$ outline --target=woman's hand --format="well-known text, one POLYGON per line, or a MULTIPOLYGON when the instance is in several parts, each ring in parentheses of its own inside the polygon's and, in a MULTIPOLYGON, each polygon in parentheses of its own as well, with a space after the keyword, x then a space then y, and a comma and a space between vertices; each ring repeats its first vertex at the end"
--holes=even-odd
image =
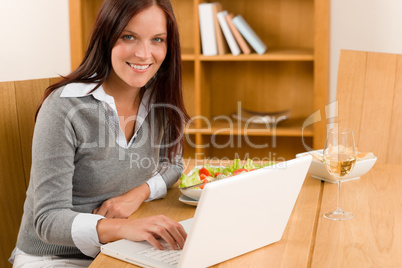
POLYGON ((148 185, 145 183, 140 186, 131 190, 123 195, 112 198, 107 200, 103 202, 101 206, 93 210, 93 214, 101 215, 107 218, 123 218, 127 219, 131 214, 135 212, 146 199, 148 199, 150 192, 148 185))
POLYGON ((165 216, 161 215, 138 219, 128 219, 124 220, 116 219, 103 219, 98 221, 97 230, 100 243, 105 243, 121 239, 126 239, 134 241, 147 241, 157 248, 162 250, 165 247, 158 241, 159 237, 166 241, 172 249, 182 249, 184 245, 187 235, 184 229, 180 224, 165 216))

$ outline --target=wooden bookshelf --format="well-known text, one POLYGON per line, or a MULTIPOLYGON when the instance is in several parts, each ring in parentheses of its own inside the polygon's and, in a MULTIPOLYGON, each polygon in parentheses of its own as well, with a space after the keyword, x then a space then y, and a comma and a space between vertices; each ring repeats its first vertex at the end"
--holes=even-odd
MULTIPOLYGON (((186 147, 185 156, 203 158, 245 156, 265 157, 270 151, 279 157, 291 158, 296 154, 305 150, 302 140, 310 147, 322 148, 325 134, 325 118, 324 107, 328 104, 329 58, 329 0, 220 0, 223 8, 234 14, 241 14, 269 48, 264 55, 255 54, 234 56, 230 54, 215 56, 204 56, 201 51, 198 14, 198 5, 204 0, 172 0, 181 35, 183 70, 183 87, 186 106, 191 116, 203 118, 195 121, 185 129, 186 135, 191 138, 186 147), (231 114, 237 111, 239 103, 246 109, 264 112, 268 112, 291 109, 290 119, 277 124, 275 132, 270 127, 240 123, 235 120, 231 123, 214 119, 221 116, 229 118, 231 114), (229 148, 215 148, 211 146, 200 146, 213 143, 213 139, 230 139, 239 140, 248 138, 258 140, 271 139, 274 135, 277 142, 276 148, 261 149, 242 143, 229 148), (304 120, 320 109, 323 120, 302 130, 304 120), (209 126, 205 127, 205 120, 209 120, 209 126)), ((70 0, 71 40, 72 67, 77 67, 81 59, 99 6, 103 0, 70 0)))

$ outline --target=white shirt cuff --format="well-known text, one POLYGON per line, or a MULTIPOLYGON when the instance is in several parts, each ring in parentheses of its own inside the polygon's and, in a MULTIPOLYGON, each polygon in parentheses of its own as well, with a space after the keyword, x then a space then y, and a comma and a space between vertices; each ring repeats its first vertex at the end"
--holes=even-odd
POLYGON ((165 182, 162 177, 159 173, 155 173, 154 176, 149 179, 146 183, 148 184, 150 190, 150 194, 149 198, 144 202, 150 201, 156 199, 165 197, 167 193, 167 187, 165 182))
POLYGON ((101 219, 106 218, 100 215, 85 213, 79 213, 74 219, 71 232, 72 234, 72 238, 77 248, 84 254, 91 257, 95 258, 100 251, 100 246, 102 245, 99 241, 99 239, 96 227, 97 227, 97 222, 101 219))

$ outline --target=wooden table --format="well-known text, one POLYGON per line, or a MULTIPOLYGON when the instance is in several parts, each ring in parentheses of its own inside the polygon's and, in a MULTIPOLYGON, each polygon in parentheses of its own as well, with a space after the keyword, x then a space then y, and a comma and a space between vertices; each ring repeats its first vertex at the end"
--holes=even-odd
MULTIPOLYGON (((346 267, 402 267, 402 188, 402 165, 375 165, 371 171, 360 179, 344 183, 342 188, 343 194, 343 208, 356 214, 352 220, 344 221, 331 221, 323 218, 321 214, 336 207, 336 185, 315 179, 308 175, 304 183, 282 239, 278 242, 219 264, 213 267, 346 267)), ((168 192, 166 198, 143 204, 133 217, 144 217, 159 214, 164 214, 178 221, 193 217, 196 208, 182 203, 178 199, 181 194, 176 183, 168 192)), ((107 267, 120 267, 128 268, 137 266, 112 258, 100 253, 91 265, 90 268, 107 267)), ((202 164, 193 162, 186 163, 186 173, 195 165, 202 164)))
MULTIPOLYGON (((348 211, 354 212, 355 216, 352 220, 337 222, 327 220, 320 216, 315 237, 315 245, 312 254, 312 267, 402 267, 402 165, 377 164, 359 180, 344 183, 342 188, 343 208, 348 211)), ((320 214, 332 209, 336 203, 336 185, 325 183, 323 190, 320 214)))

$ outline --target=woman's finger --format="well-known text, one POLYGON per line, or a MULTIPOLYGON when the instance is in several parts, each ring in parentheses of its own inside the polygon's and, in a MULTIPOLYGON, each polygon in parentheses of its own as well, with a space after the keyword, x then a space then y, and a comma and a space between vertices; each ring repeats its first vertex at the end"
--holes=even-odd
POLYGON ((180 248, 181 249, 183 249, 185 241, 187 237, 187 234, 184 229, 179 223, 174 229, 171 234, 172 234, 180 248))
POLYGON ((107 218, 109 218, 105 215, 107 214, 107 210, 103 207, 105 206, 100 206, 98 209, 96 214, 103 216, 107 218))
POLYGON ((156 248, 163 251, 164 247, 153 235, 149 234, 149 235, 145 240, 149 242, 151 244, 156 248))
MULTIPOLYGON (((185 239, 179 230, 178 230, 179 228, 180 227, 175 224, 174 225, 168 226, 166 229, 170 236, 174 241, 174 244, 179 246, 179 248, 183 248, 185 240, 185 239)), ((175 249, 177 249, 176 247, 175 249)))
POLYGON ((166 229, 162 227, 158 227, 157 234, 160 234, 158 235, 162 237, 161 238, 169 244, 172 249, 177 250, 178 248, 177 243, 170 233, 166 229))
POLYGON ((183 227, 178 223, 166 217, 161 216, 158 222, 156 223, 161 226, 160 232, 155 233, 159 235, 173 248, 171 249, 174 249, 183 248, 186 237, 187 236, 183 227))

